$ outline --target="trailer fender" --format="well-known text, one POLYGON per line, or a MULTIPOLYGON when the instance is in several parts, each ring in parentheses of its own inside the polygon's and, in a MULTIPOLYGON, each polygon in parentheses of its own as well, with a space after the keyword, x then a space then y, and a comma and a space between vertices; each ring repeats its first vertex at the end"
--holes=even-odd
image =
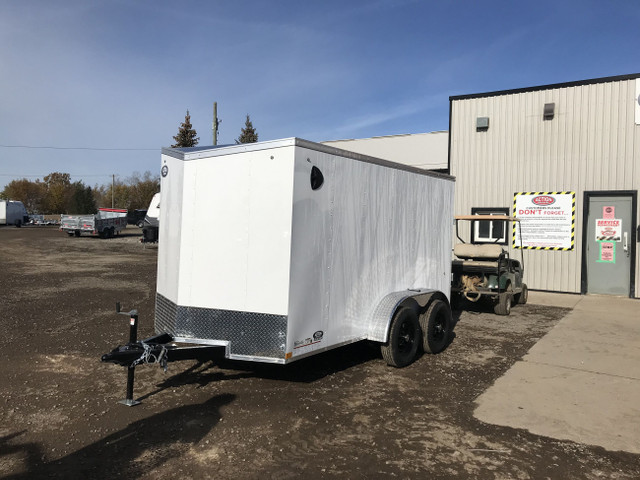
POLYGON ((418 314, 426 309, 433 300, 438 299, 443 300, 449 307, 449 300, 443 292, 429 289, 411 289, 391 293, 384 297, 374 310, 369 323, 369 327, 367 339, 372 341, 384 343, 388 340, 389 331, 392 318, 397 309, 402 306, 408 306, 415 309, 418 314))

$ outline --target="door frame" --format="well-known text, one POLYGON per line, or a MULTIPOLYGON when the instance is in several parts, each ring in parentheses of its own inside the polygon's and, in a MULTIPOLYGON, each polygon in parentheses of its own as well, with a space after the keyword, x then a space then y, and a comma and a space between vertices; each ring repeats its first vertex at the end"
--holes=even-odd
POLYGON ((581 286, 581 294, 586 294, 588 285, 587 262, 587 241, 588 243, 587 233, 589 209, 589 202, 592 197, 631 197, 632 201, 631 222, 631 249, 630 256, 631 264, 630 268, 629 297, 634 299, 635 295, 636 255, 637 229, 637 190, 603 190, 601 191, 584 191, 583 195, 582 251, 581 286))

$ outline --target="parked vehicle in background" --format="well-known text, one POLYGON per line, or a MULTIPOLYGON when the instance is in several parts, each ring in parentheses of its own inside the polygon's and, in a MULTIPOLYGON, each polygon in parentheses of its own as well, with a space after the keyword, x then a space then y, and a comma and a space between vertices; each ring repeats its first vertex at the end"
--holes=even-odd
POLYGON ((61 215, 60 230, 65 232, 70 236, 74 236, 79 237, 83 233, 94 235, 98 235, 102 238, 111 238, 120 233, 127 225, 127 209, 100 208, 97 214, 91 215, 61 215))
POLYGON ((38 214, 32 214, 34 215, 29 215, 29 224, 34 225, 40 225, 44 223, 44 215, 38 214))
POLYGON ((14 225, 18 228, 29 222, 29 217, 26 209, 23 203, 19 201, 5 200, 0 200, 0 225, 14 225))
POLYGON ((490 298, 494 305, 494 312, 498 315, 510 315, 512 304, 526 304, 528 296, 527 285, 523 282, 524 270, 524 259, 520 245, 520 261, 510 257, 509 250, 496 242, 467 243, 460 236, 458 225, 460 221, 470 222, 473 229, 474 222, 499 222, 504 226, 500 229, 506 239, 507 232, 513 231, 508 228, 512 222, 519 223, 519 219, 503 215, 463 215, 455 217, 456 236, 460 242, 454 246, 454 254, 456 258, 452 264, 452 284, 451 288, 452 302, 456 303, 464 298, 471 302, 476 302, 482 298, 490 298))
POLYGON ((143 228, 144 224, 144 220, 147 213, 147 209, 137 209, 132 211, 127 214, 127 221, 129 225, 135 225, 140 228, 143 228))
POLYGON ((153 243, 158 242, 159 230, 160 202, 161 194, 159 192, 154 195, 146 212, 146 215, 144 219, 143 230, 143 234, 142 243, 153 243))

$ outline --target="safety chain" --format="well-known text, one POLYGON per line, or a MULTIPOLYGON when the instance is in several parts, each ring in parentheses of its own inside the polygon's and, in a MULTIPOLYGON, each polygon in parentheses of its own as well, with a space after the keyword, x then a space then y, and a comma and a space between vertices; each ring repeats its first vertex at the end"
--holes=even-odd
POLYGON ((144 342, 140 342, 143 348, 143 352, 140 357, 131 364, 131 368, 142 363, 150 364, 151 363, 156 363, 160 365, 163 369, 166 374, 167 371, 167 350, 164 345, 160 345, 161 349, 159 355, 156 356, 153 352, 152 347, 148 344, 144 342))

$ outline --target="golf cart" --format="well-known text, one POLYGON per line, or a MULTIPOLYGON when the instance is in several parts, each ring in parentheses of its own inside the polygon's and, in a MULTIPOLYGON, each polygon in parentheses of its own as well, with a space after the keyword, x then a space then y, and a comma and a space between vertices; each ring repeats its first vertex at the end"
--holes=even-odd
POLYGON ((506 228, 514 222, 519 226, 519 219, 503 215, 466 215, 455 217, 456 236, 460 242, 454 246, 454 253, 455 257, 452 264, 452 280, 451 295, 453 304, 458 303, 463 298, 471 302, 477 302, 482 298, 491 299, 494 305, 494 312, 498 315, 509 315, 513 304, 523 304, 527 303, 528 291, 527 286, 523 282, 524 266, 522 248, 520 248, 520 260, 512 259, 507 248, 497 243, 501 238, 497 238, 493 243, 467 243, 460 237, 458 225, 461 220, 471 222, 471 229, 475 227, 474 222, 503 222, 502 235, 504 239, 510 230, 506 228))

